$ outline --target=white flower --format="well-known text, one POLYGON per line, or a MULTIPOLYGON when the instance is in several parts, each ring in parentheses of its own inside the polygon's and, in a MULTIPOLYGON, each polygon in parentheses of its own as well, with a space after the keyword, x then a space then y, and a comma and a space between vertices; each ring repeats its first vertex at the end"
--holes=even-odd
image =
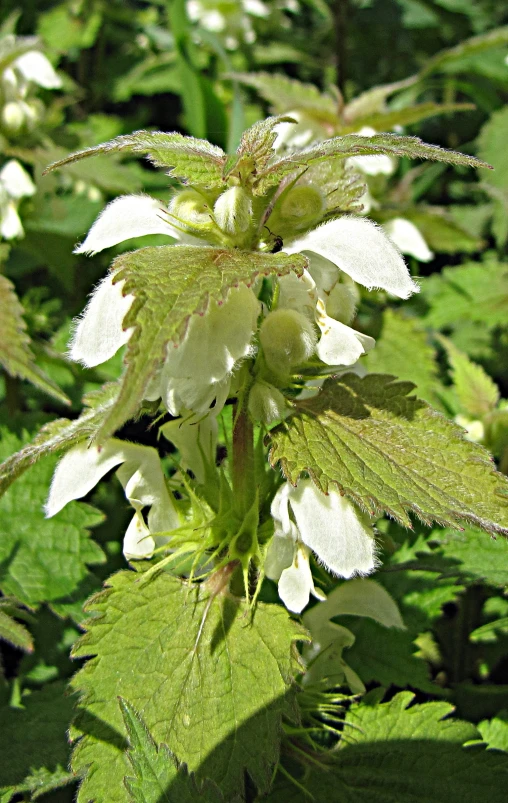
POLYGON ((414 257, 421 262, 429 262, 434 256, 421 233, 413 223, 406 219, 398 217, 385 223, 382 227, 386 233, 399 249, 403 253, 414 257))
POLYGON ((295 488, 288 483, 283 484, 276 494, 272 503, 271 512, 275 522, 275 532, 266 554, 265 571, 268 578, 278 581, 279 595, 289 610, 298 613, 307 605, 311 593, 322 598, 313 585, 309 562, 310 551, 334 574, 345 578, 369 574, 375 567, 375 543, 371 526, 368 517, 335 489, 331 489, 328 495, 322 494, 311 480, 302 479, 295 488))
POLYGON ((36 190, 31 178, 18 161, 10 159, 0 171, 0 235, 8 240, 24 236, 24 231, 17 211, 20 200, 24 197, 32 196, 36 190))
MULTIPOLYGON (((0 77, 0 94, 4 101, 1 117, 5 128, 11 133, 16 133, 25 123, 29 128, 34 126, 39 118, 42 105, 38 100, 29 96, 32 85, 35 84, 46 89, 56 89, 62 86, 61 81, 47 58, 40 52, 36 50, 29 50, 10 63, 9 67, 3 71, 0 77)), ((8 52, 9 47, 17 42, 23 44, 23 39, 9 35, 2 40, 8 52)))
POLYGON ((157 533, 171 531, 179 526, 179 519, 172 497, 168 492, 157 451, 153 448, 109 438, 102 448, 82 443, 72 448, 60 461, 54 473, 45 511, 48 517, 54 516, 70 501, 84 496, 112 469, 119 465, 117 475, 135 512, 124 537, 123 551, 127 559, 150 558, 156 547, 169 541, 167 536, 152 536, 157 533), (143 507, 150 507, 146 525, 142 515, 143 507))
POLYGON ((455 422, 466 430, 464 437, 471 441, 481 443, 485 436, 485 428, 483 422, 478 419, 473 419, 461 414, 455 416, 455 422))
POLYGON ((197 481, 201 484, 205 483, 207 466, 215 467, 216 461, 216 450, 218 425, 216 417, 208 415, 198 420, 194 416, 172 420, 161 427, 160 431, 165 438, 174 444, 180 453, 180 464, 183 469, 192 471, 197 481))

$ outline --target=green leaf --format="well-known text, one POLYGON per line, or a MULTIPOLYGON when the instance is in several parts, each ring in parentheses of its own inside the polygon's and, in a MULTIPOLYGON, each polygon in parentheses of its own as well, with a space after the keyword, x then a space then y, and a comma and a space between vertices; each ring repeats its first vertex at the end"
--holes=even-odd
POLYGON ((415 124, 429 118, 441 115, 474 110, 475 106, 469 103, 449 103, 441 104, 433 102, 427 102, 399 109, 390 109, 369 114, 354 119, 353 123, 341 127, 341 133, 346 134, 357 131, 364 127, 372 127, 376 132, 391 131, 397 126, 406 126, 415 124))
POLYGON ((263 194, 268 188, 299 168, 305 167, 312 163, 338 156, 345 158, 358 155, 366 155, 385 154, 402 157, 419 158, 459 165, 490 168, 490 165, 471 156, 424 143, 421 138, 385 133, 367 137, 357 134, 349 134, 332 138, 273 162, 259 175, 255 189, 258 194, 263 194))
POLYGON ((192 803, 198 799, 212 803, 220 803, 225 800, 217 787, 206 781, 203 789, 199 789, 193 777, 188 774, 185 765, 178 766, 177 760, 166 745, 162 745, 158 748, 140 715, 130 703, 120 697, 120 704, 130 747, 127 754, 136 778, 126 777, 124 783, 133 803, 192 803))
POLYGON ((280 606, 258 604, 253 616, 243 601, 207 588, 207 584, 191 586, 163 573, 148 582, 133 572, 122 572, 110 578, 110 588, 95 599, 90 607, 94 615, 87 624, 88 631, 74 652, 77 657, 94 656, 74 678, 73 687, 84 694, 73 737, 83 736, 74 749, 73 766, 76 771, 91 767, 77 800, 99 803, 123 803, 128 800, 122 780, 129 770, 123 750, 125 746, 121 715, 115 698, 120 694, 141 712, 155 742, 164 744, 201 780, 207 777, 218 784, 227 801, 242 790, 246 770, 261 792, 268 790, 272 768, 278 759, 282 714, 294 716, 294 689, 291 685, 293 666, 292 641, 304 638, 302 630, 280 606))
POLYGON ((223 177, 225 181, 233 175, 237 175, 242 183, 251 176, 256 177, 268 164, 274 154, 273 145, 277 136, 275 127, 282 122, 293 122, 292 117, 279 116, 271 117, 256 123, 244 132, 241 138, 240 143, 235 154, 228 158, 224 166, 223 177))
POLYGON ((416 209, 404 210, 403 216, 415 224, 432 250, 441 253, 455 253, 459 252, 470 253, 480 250, 483 244, 481 239, 473 235, 460 226, 444 211, 422 206, 416 209))
POLYGON ((422 289, 423 298, 431 307, 422 320, 422 324, 438 329, 451 326, 458 323, 480 322, 489 327, 506 325, 506 310, 508 306, 508 264, 499 262, 493 255, 489 255, 484 263, 472 262, 456 267, 447 267, 439 274, 435 274, 424 281, 422 289))
POLYGON ((103 422, 98 435, 99 440, 105 440, 128 419, 136 414, 150 380, 165 359, 168 343, 178 343, 183 337, 191 315, 203 312, 210 301, 221 301, 226 298, 231 288, 241 283, 250 285, 258 276, 283 275, 293 271, 300 275, 307 261, 302 255, 255 253, 206 247, 184 246, 162 246, 146 248, 119 256, 113 264, 116 281, 125 280, 123 293, 135 295, 135 300, 124 320, 125 327, 135 327, 128 343, 125 359, 127 365, 117 400, 103 422))
POLYGON ((392 376, 370 375, 362 379, 352 373, 337 379, 328 379, 318 397, 297 403, 295 414, 271 433, 272 447, 270 458, 272 465, 279 461, 286 477, 295 485, 303 472, 308 472, 321 490, 326 493, 332 483, 375 516, 384 511, 404 525, 411 526, 407 511, 412 511, 425 523, 435 521, 443 525, 475 524, 492 533, 508 533, 508 480, 495 470, 487 452, 477 444, 465 440, 460 429, 435 411, 426 403, 408 395, 415 388, 411 383, 395 381, 392 376))
POLYGON ((488 176, 487 180, 489 184, 501 190, 508 191, 508 167, 505 160, 502 155, 503 151, 508 135, 508 109, 506 106, 494 112, 482 128, 478 140, 478 150, 480 157, 490 159, 495 168, 494 172, 488 176))
POLYGON ((176 133, 138 131, 128 135, 121 135, 108 142, 72 154, 53 163, 47 168, 47 172, 87 157, 110 152, 127 150, 137 154, 146 154, 154 165, 170 168, 170 173, 178 179, 210 188, 223 187, 222 170, 226 158, 222 149, 206 141, 176 133))
POLYGON ((21 698, 23 708, 12 708, 7 705, 0 708, 0 720, 2 724, 0 731, 0 794, 7 789, 11 794, 31 792, 34 799, 45 793, 74 781, 77 777, 68 771, 69 749, 67 733, 72 714, 73 703, 70 697, 65 694, 66 685, 63 681, 47 685, 42 691, 34 691, 21 698))
POLYGON ((484 720, 477 725, 480 732, 484 743, 486 743, 490 749, 501 750, 508 752, 508 716, 505 710, 496 717, 490 720, 484 720))
MULTIPOLYGON (((104 517, 100 512, 86 504, 73 502, 52 519, 45 519, 43 509, 51 479, 55 461, 51 460, 34 467, 9 490, 0 501, 0 588, 4 594, 14 596, 27 605, 36 605, 42 601, 57 600, 71 594, 88 575, 87 565, 104 563, 105 558, 99 546, 90 539, 87 529, 100 523, 104 517)), ((0 447, 0 453, 7 455, 22 444, 15 436, 7 434, 3 438, 0 447)))
POLYGON ((334 124, 338 123, 338 100, 330 95, 321 93, 315 85, 298 81, 281 74, 261 73, 236 73, 232 76, 243 84, 256 89, 260 96, 270 104, 272 111, 276 114, 288 114, 294 109, 300 109, 310 113, 314 117, 325 120, 334 124))
POLYGON ((70 403, 69 399, 59 388, 36 364, 30 346, 31 342, 26 330, 26 325, 23 319, 23 309, 17 297, 12 283, 4 276, 0 274, 0 363, 11 376, 15 376, 25 379, 60 401, 66 404, 70 403))
POLYGON ((6 598, 0 599, 0 640, 7 641, 16 647, 26 652, 33 652, 33 640, 31 635, 27 628, 13 618, 18 612, 15 605, 6 598))
POLYGON ((481 419, 495 408, 500 398, 499 388, 481 366, 473 362, 450 341, 446 338, 440 337, 440 341, 445 348, 452 371, 451 372, 454 389, 456 393, 462 410, 472 416, 481 419))
POLYGON ((503 26, 495 29, 484 34, 467 39, 455 47, 441 51, 426 62, 425 66, 421 71, 419 75, 419 80, 429 75, 442 69, 453 69, 454 62, 459 62, 465 57, 473 55, 489 49, 498 47, 508 42, 508 26, 503 26))
POLYGON ((94 437, 98 431, 104 419, 114 404, 118 391, 118 385, 110 382, 102 388, 89 394, 84 398, 84 402, 87 407, 76 420, 58 419, 42 427, 33 441, 6 459, 0 466, 0 495, 4 493, 19 476, 42 457, 50 454, 68 449, 86 439, 94 437))
MULTIPOLYGON (((298 779, 316 801, 339 801, 343 803, 476 803, 480 799, 495 803, 502 803, 506 798, 506 785, 508 774, 508 761, 505 756, 476 747, 462 748, 462 743, 478 736, 476 729, 468 723, 446 718, 454 709, 446 702, 434 702, 408 707, 414 697, 411 693, 401 692, 388 703, 379 705, 365 697, 365 702, 353 706, 347 716, 342 743, 331 765, 327 764, 327 771, 320 769, 298 779)), ((289 782, 281 780, 267 799, 267 803, 308 803, 309 798, 289 782)))
POLYGON ((504 617, 488 623, 472 631, 469 636, 470 640, 474 643, 490 643, 497 640, 497 634, 508 634, 508 617, 504 617))
POLYGON ((363 358, 368 372, 392 374, 403 380, 414 382, 417 387, 418 396, 430 402, 436 403, 436 391, 439 387, 435 351, 428 341, 427 335, 418 320, 406 317, 398 311, 387 308, 383 313, 381 334, 376 340, 376 347, 363 358))
POLYGON ((441 572, 451 575, 459 575, 462 581, 471 583, 485 582, 491 585, 502 587, 508 585, 508 543, 502 538, 496 538, 486 539, 480 531, 468 528, 463 534, 452 530, 433 530, 428 539, 436 546, 433 553, 445 559, 441 572))

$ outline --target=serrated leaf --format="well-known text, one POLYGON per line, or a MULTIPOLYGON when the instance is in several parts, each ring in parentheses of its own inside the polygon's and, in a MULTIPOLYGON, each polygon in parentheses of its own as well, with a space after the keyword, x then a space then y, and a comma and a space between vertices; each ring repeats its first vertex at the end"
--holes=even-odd
POLYGON ((146 248, 120 256, 114 261, 115 281, 125 280, 123 293, 135 295, 135 300, 124 321, 124 327, 135 327, 128 343, 125 358, 127 367, 122 379, 118 398, 102 423, 97 438, 103 441, 137 412, 150 380, 165 359, 168 343, 181 341, 191 315, 204 312, 210 300, 220 302, 226 298, 231 288, 241 283, 249 285, 259 276, 284 275, 292 271, 300 275, 307 261, 301 254, 294 255, 245 252, 234 250, 189 246, 162 246, 146 248))
POLYGON ((381 334, 376 339, 376 347, 363 358, 369 372, 393 374, 403 381, 407 380, 415 383, 419 398, 436 403, 436 391, 439 386, 437 379, 437 366, 434 349, 428 341, 427 335, 417 319, 406 317, 398 311, 387 308, 383 313, 381 334))
POLYGON ((506 325, 506 310, 508 306, 508 265, 497 260, 494 256, 489 256, 485 262, 471 262, 461 266, 444 268, 441 272, 426 279, 422 288, 424 300, 429 304, 430 309, 422 320, 423 324, 438 329, 462 322, 480 322, 490 327, 506 325))
MULTIPOLYGON (((506 756, 475 747, 465 748, 461 746, 463 742, 477 737, 477 730, 469 723, 446 718, 454 709, 446 702, 434 702, 408 707, 414 697, 410 692, 401 692, 388 703, 378 705, 367 698, 364 703, 353 705, 347 716, 342 744, 327 771, 320 769, 298 779, 317 802, 338 800, 342 803, 476 803, 480 798, 495 803, 503 803, 506 797, 506 784, 508 776, 508 761, 506 756)), ((289 782, 280 780, 266 803, 305 803, 310 799, 289 782)))
POLYGON ((66 685, 63 681, 47 685, 42 691, 34 691, 22 698, 23 708, 12 708, 7 705, 0 707, 0 720, 2 724, 0 731, 0 793, 7 789, 13 794, 27 792, 31 792, 35 800, 39 795, 74 781, 77 777, 67 770, 69 751, 67 732, 72 715, 73 703, 70 697, 65 694, 66 685))
POLYGON ((503 107, 493 113, 487 122, 482 128, 478 140, 478 151, 482 159, 483 158, 491 159, 496 170, 487 179, 489 184, 501 190, 508 190, 508 167, 505 160, 502 155, 504 147, 508 137, 508 107, 503 107))
POLYGON ((6 459, 0 466, 0 497, 19 476, 42 457, 50 454, 68 449, 84 440, 95 436, 108 412, 114 404, 118 391, 118 385, 109 383, 101 389, 89 394, 83 401, 89 405, 76 420, 58 419, 42 427, 35 439, 6 459))
POLYGON ((480 365, 470 360, 468 356, 455 347, 453 343, 446 338, 440 337, 440 341, 445 348, 451 368, 451 373, 454 389, 456 393, 462 410, 472 416, 481 419, 495 408, 500 398, 500 393, 496 384, 480 365))
POLYGON ((495 29, 488 32, 465 40, 455 47, 441 51, 427 61, 419 76, 420 80, 430 74, 438 71, 443 68, 453 68, 453 63, 461 61, 465 57, 487 50, 498 47, 508 42, 508 26, 503 26, 495 29))
POLYGON ((3 606, 0 605, 0 641, 4 640, 16 647, 26 652, 32 652, 33 648, 33 640, 31 635, 27 628, 2 609, 3 606))
POLYGON ((335 485, 363 508, 375 514, 386 512, 405 526, 411 526, 407 511, 413 511, 424 523, 435 521, 442 525, 476 524, 489 532, 508 533, 508 480, 495 470, 487 452, 480 446, 464 439, 459 428, 435 411, 426 403, 408 395, 415 388, 411 383, 399 382, 390 376, 370 375, 362 379, 352 373, 337 379, 327 380, 318 396, 299 403, 293 416, 271 433, 272 445, 270 460, 273 466, 278 460, 286 477, 295 485, 301 473, 308 472, 321 490, 326 493, 330 485, 335 485))
POLYGON ((224 799, 218 788, 207 781, 200 789, 193 776, 188 774, 185 765, 179 765, 175 757, 166 745, 157 746, 140 715, 130 703, 120 697, 120 704, 130 747, 127 756, 135 774, 135 778, 125 777, 124 783, 133 803, 193 803, 197 800, 207 803, 223 803, 224 799))
POLYGON ((259 603, 252 618, 246 604, 222 592, 214 595, 205 585, 191 586, 163 573, 147 583, 134 572, 122 572, 110 578, 110 588, 91 602, 94 615, 87 624, 88 631, 74 652, 77 657, 94 656, 74 678, 73 687, 84 694, 73 737, 82 736, 73 753, 74 770, 91 769, 81 788, 78 800, 99 803, 123 803, 129 799, 121 779, 130 771, 123 752, 124 740, 121 714, 115 698, 120 694, 141 712, 155 742, 164 742, 200 781, 208 777, 218 785, 227 800, 242 792, 245 770, 262 792, 268 789, 271 772, 278 758, 282 714, 293 716, 294 690, 290 685, 293 667, 291 642, 304 637, 301 628, 278 606, 259 603))
POLYGON ((180 180, 210 188, 223 187, 222 170, 226 157, 222 149, 206 141, 176 133, 138 131, 128 135, 122 135, 108 142, 72 154, 53 163, 47 168, 47 172, 84 158, 99 154, 125 150, 138 154, 146 154, 154 165, 170 168, 170 173, 180 180))
POLYGON ((475 105, 468 103, 449 103, 441 104, 433 102, 426 102, 399 109, 390 109, 369 114, 356 118, 352 124, 341 126, 341 134, 353 133, 364 127, 372 127, 376 132, 392 131, 397 126, 404 126, 413 125, 429 118, 447 114, 452 114, 463 111, 470 111, 475 109, 475 105))
POLYGON ((506 711, 501 711, 498 716, 490 720, 484 720, 477 725, 480 732, 484 743, 486 743, 490 749, 502 750, 508 753, 508 716, 506 711))
POLYGON ((235 154, 228 158, 224 166, 223 177, 225 181, 233 175, 237 175, 242 183, 251 176, 257 176, 267 165, 274 154, 273 145, 277 136, 275 129, 278 124, 292 121, 292 117, 282 116, 271 117, 256 123, 244 132, 241 138, 240 143, 235 154))
POLYGON ((318 118, 323 118, 332 123, 336 123, 338 116, 338 106, 337 99, 322 93, 313 84, 305 83, 290 78, 282 74, 261 73, 236 73, 232 76, 241 83, 256 89, 260 96, 271 104, 272 111, 276 114, 285 114, 294 109, 302 109, 311 113, 318 118))
MULTIPOLYGON (((503 538, 487 539, 480 531, 468 528, 463 534, 452 530, 434 530, 429 537, 429 541, 438 547, 433 551, 435 555, 444 558, 444 562, 440 567, 443 574, 460 576, 462 581, 473 583, 484 582, 491 585, 502 587, 508 585, 508 543, 503 538)), ((439 571, 440 565, 437 562, 436 567, 439 571)))
MULTIPOLYGON (((0 588, 4 594, 14 596, 26 605, 36 605, 47 600, 57 600, 72 593, 88 574, 87 566, 105 562, 104 554, 98 545, 90 539, 87 528, 97 525, 104 518, 100 512, 86 504, 73 502, 51 520, 44 518, 43 505, 46 499, 55 461, 49 460, 34 467, 9 490, 0 501, 0 588)), ((20 447, 21 443, 15 436, 5 435, 0 447, 3 456, 20 447)))
POLYGON ((332 138, 291 155, 274 161, 259 176, 253 190, 258 194, 263 194, 267 188, 280 182, 281 179, 298 169, 319 161, 333 157, 346 158, 359 155, 385 154, 394 156, 426 159, 456 165, 490 168, 490 165, 471 156, 424 143, 421 138, 385 133, 368 137, 357 134, 349 134, 332 138))
POLYGON ((70 403, 69 399, 60 389, 36 364, 30 346, 31 342, 26 330, 26 326, 23 316, 24 310, 16 295, 13 284, 4 276, 0 274, 0 363, 10 376, 15 376, 25 379, 60 401, 66 404, 70 403))

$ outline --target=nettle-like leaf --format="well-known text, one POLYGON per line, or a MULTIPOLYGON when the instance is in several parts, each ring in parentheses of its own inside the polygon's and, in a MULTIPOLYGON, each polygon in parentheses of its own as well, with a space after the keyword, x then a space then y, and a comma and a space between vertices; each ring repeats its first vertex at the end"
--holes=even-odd
POLYGON ((273 156, 273 147, 277 134, 274 128, 279 124, 285 122, 293 122, 293 118, 287 116, 270 117, 258 122, 245 131, 235 154, 229 157, 224 166, 223 177, 225 181, 235 174, 244 183, 251 176, 257 176, 266 167, 273 156))
POLYGON ((438 53, 427 61, 419 75, 420 80, 430 74, 441 70, 445 71, 455 72, 460 65, 463 59, 487 50, 499 47, 508 42, 508 26, 502 26, 488 32, 465 40, 453 48, 446 49, 438 53))
POLYGON ((22 608, 19 602, 13 598, 3 597, 0 600, 0 641, 4 640, 10 643, 17 648, 29 653, 32 652, 34 647, 32 635, 24 625, 15 619, 30 619, 28 612, 22 608))
MULTIPOLYGON (((7 595, 12 595, 30 607, 45 601, 56 601, 71 594, 89 574, 87 566, 104 563, 105 557, 100 547, 89 536, 88 528, 95 526, 103 520, 103 514, 86 504, 74 502, 50 520, 44 517, 43 507, 51 479, 55 461, 49 460, 34 467, 9 490, 0 501, 0 590, 7 595)), ((8 454, 20 446, 20 441, 14 436, 6 434, 2 439, 0 454, 8 454)))
POLYGON ((166 745, 157 746, 141 716, 130 703, 120 697, 120 704, 130 747, 127 756, 136 777, 125 777, 124 783, 133 803, 193 803, 198 800, 204 803, 224 803, 224 798, 216 785, 208 781, 201 785, 196 782, 193 775, 189 775, 185 765, 179 765, 174 756, 166 745))
POLYGON ((13 284, 4 276, 0 274, 0 363, 9 374, 27 380, 44 391, 65 404, 69 404, 69 399, 60 389, 36 364, 30 346, 31 342, 26 330, 26 326, 23 316, 24 310, 16 295, 13 284))
MULTIPOLYGON (((447 718, 454 708, 443 701, 409 706, 414 696, 409 692, 402 692, 386 704, 375 704, 375 696, 353 706, 348 713, 341 746, 327 770, 315 770, 303 780, 306 789, 316 801, 339 800, 343 803, 473 803, 480 799, 501 803, 505 800, 508 759, 505 755, 476 747, 463 748, 462 743, 479 738, 475 727, 469 723, 447 718)), ((305 803, 310 798, 289 782, 281 780, 267 799, 267 803, 305 803)))
POLYGON ((127 365, 117 400, 103 422, 97 437, 103 441, 137 412, 150 380, 165 359, 168 344, 179 342, 183 337, 191 315, 204 312, 209 301, 223 302, 232 287, 242 283, 249 285, 259 276, 284 275, 292 271, 301 275, 307 259, 299 254, 294 255, 244 252, 238 250, 188 246, 161 246, 146 248, 120 256, 113 264, 116 281, 125 280, 123 293, 135 295, 135 300, 124 320, 124 328, 134 327, 134 331, 128 342, 125 359, 127 365))
POLYGON ((445 348, 451 368, 451 373, 453 384, 461 409, 466 413, 474 417, 482 418, 495 408, 500 398, 500 391, 496 384, 480 365, 470 360, 468 356, 455 347, 453 343, 446 338, 441 337, 440 341, 445 348))
POLYGON ((488 179, 488 183, 501 190, 508 191, 508 168, 506 164, 506 160, 502 157, 502 149, 508 135, 508 109, 504 107, 492 113, 492 115, 481 130, 478 141, 478 150, 482 158, 491 160, 496 169, 488 179))
POLYGON ((431 307, 422 320, 423 325, 430 326, 437 329, 465 322, 480 322, 489 327, 506 325, 506 310, 508 306, 508 264, 499 262, 493 254, 483 262, 471 262, 460 266, 444 268, 440 273, 427 278, 422 289, 423 298, 431 307))
POLYGON ((370 127, 378 132, 391 131, 397 126, 404 126, 413 125, 429 118, 445 114, 451 114, 463 111, 470 111, 476 108, 472 103, 451 103, 441 104, 433 102, 426 102, 399 109, 389 109, 372 113, 355 119, 353 123, 341 126, 341 133, 346 134, 357 131, 363 127, 370 127))
MULTIPOLYGON (((428 539, 432 546, 436 569, 440 570, 444 575, 459 576, 462 582, 469 583, 477 583, 484 582, 494 586, 504 587, 508 585, 508 543, 502 538, 492 539, 486 539, 480 531, 468 528, 463 534, 449 529, 432 531, 428 539)), ((428 556, 425 554, 421 561, 428 562, 428 556)))
POLYGON ((140 712, 155 742, 166 744, 180 763, 184 762, 200 783, 208 777, 219 786, 227 801, 242 791, 246 771, 262 793, 269 787, 271 773, 278 758, 282 715, 294 716, 294 689, 290 686, 294 662, 291 644, 305 637, 302 630, 281 607, 259 603, 253 616, 245 603, 224 593, 213 592, 207 585, 193 586, 162 573, 148 583, 133 572, 122 572, 109 579, 110 588, 93 600, 90 608, 94 615, 87 624, 88 631, 75 650, 76 657, 94 656, 76 676, 72 686, 84 694, 73 735, 80 738, 74 750, 73 767, 78 771, 90 768, 77 799, 83 803, 92 799, 97 803, 123 803, 129 800, 122 780, 132 772, 124 752, 125 740, 120 709, 116 699, 119 694, 140 712))
POLYGON ((387 308, 383 313, 381 334, 376 340, 376 347, 362 359, 369 372, 391 374, 404 381, 410 381, 416 383, 418 396, 432 403, 436 403, 436 392, 439 388, 435 350, 428 341, 427 334, 417 319, 405 317, 401 312, 387 308))
MULTIPOLYGON (((19 476, 42 457, 57 452, 66 450, 84 440, 92 438, 96 435, 106 416, 114 405, 119 389, 118 385, 110 382, 102 388, 87 395, 84 399, 86 408, 76 420, 59 419, 43 426, 33 441, 22 448, 10 456, 0 465, 0 495, 2 495, 19 476)), ((5 455, 10 454, 6 450, 5 455)))
POLYGON ((261 195, 271 186, 280 182, 283 178, 296 170, 321 160, 339 156, 346 158, 358 155, 388 154, 394 156, 426 159, 456 165, 491 168, 489 164, 466 154, 444 149, 438 146, 427 144, 417 137, 405 136, 386 133, 367 137, 357 134, 334 137, 290 155, 274 161, 259 175, 254 191, 261 195))
POLYGON ((22 699, 23 708, 12 708, 6 704, 0 708, 0 720, 2 724, 0 731, 0 799, 8 801, 16 794, 31 793, 31 800, 76 780, 76 776, 68 770, 69 750, 67 731, 72 715, 73 701, 66 693, 66 685, 63 681, 47 685, 40 691, 33 691, 22 699))
POLYGON ((415 389, 412 383, 396 381, 392 376, 370 375, 362 379, 351 373, 337 379, 329 379, 318 396, 297 404, 294 415, 271 433, 272 445, 270 458, 272 465, 279 461, 286 477, 295 485, 301 473, 308 472, 324 493, 333 484, 374 516, 385 512, 406 526, 412 526, 407 512, 411 511, 426 523, 434 521, 442 525, 474 524, 492 533, 508 533, 508 480, 495 470, 488 453, 480 446, 464 439, 461 430, 422 401, 409 394, 415 389))
POLYGON ((136 154, 146 154, 152 163, 157 166, 170 168, 170 173, 180 180, 208 188, 219 188, 224 186, 222 171, 227 156, 222 149, 204 140, 173 133, 139 131, 126 135, 122 135, 106 143, 74 153, 51 164, 46 172, 94 155, 119 151, 129 151, 136 154))
POLYGON ((301 82, 281 74, 274 74, 263 72, 257 73, 236 73, 232 76, 244 85, 254 88, 264 100, 270 103, 272 111, 276 114, 290 113, 291 109, 299 109, 309 112, 314 117, 336 124, 338 115, 338 99, 327 94, 321 93, 315 85, 301 82))

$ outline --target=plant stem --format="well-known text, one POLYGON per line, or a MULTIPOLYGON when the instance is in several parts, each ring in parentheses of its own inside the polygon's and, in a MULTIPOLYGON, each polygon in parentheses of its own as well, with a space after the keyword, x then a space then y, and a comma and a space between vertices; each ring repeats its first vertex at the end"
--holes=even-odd
POLYGON ((254 436, 253 425, 242 399, 241 400, 235 405, 234 414, 232 470, 233 489, 237 508, 240 513, 247 513, 255 498, 256 488, 254 446, 254 436))
POLYGON ((337 84, 340 91, 344 97, 347 68, 347 28, 348 6, 348 0, 334 0, 332 7, 332 11, 334 27, 336 53, 335 56, 337 75, 337 84))

